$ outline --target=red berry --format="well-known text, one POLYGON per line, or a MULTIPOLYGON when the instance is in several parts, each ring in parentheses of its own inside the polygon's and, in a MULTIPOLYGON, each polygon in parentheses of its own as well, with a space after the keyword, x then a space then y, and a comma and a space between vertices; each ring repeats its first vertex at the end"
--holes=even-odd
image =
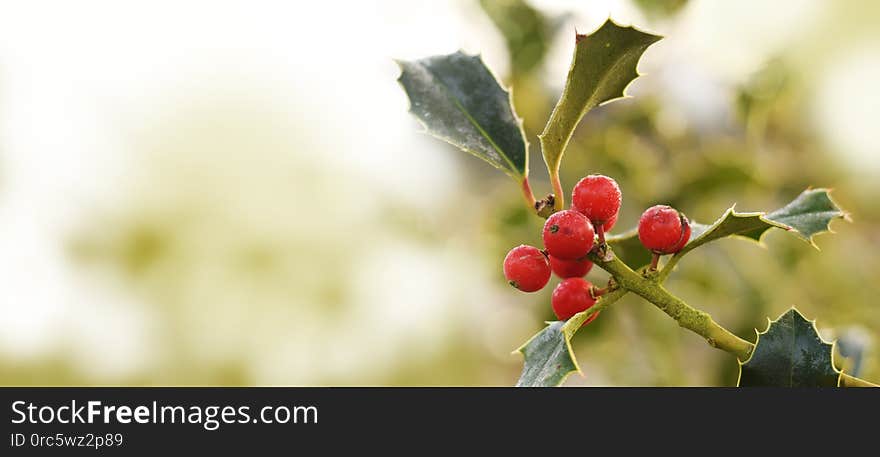
POLYGON ((565 260, 550 256, 549 260, 552 271, 559 277, 564 279, 567 278, 582 277, 588 274, 594 264, 590 261, 585 259, 583 260, 565 260))
POLYGON ((641 243, 648 249, 657 254, 669 254, 677 252, 683 248, 690 236, 690 228, 685 216, 673 208, 665 205, 656 205, 646 210, 640 218, 638 230, 641 243))
POLYGON ((572 194, 572 208, 584 214, 594 225, 603 224, 617 216, 621 205, 621 194, 618 184, 612 179, 606 176, 593 174, 583 178, 575 185, 572 194))
POLYGON ((543 288, 549 280, 551 273, 549 262, 547 258, 540 250, 535 247, 526 245, 520 245, 510 250, 506 256, 503 263, 503 268, 504 274, 510 285, 524 292, 534 292, 543 288))
MULTIPOLYGON (((581 278, 568 278, 558 284, 553 293, 551 299, 551 304, 555 314, 561 320, 566 320, 574 315, 591 307, 595 304, 596 300, 590 293, 592 286, 590 282, 581 278)), ((585 325, 597 317, 597 312, 582 324, 585 325)))
POLYGON ((571 210, 563 210, 555 213, 548 218, 543 229, 543 243, 549 254, 562 260, 574 260, 585 256, 593 248, 595 232, 589 220, 579 212, 571 210))

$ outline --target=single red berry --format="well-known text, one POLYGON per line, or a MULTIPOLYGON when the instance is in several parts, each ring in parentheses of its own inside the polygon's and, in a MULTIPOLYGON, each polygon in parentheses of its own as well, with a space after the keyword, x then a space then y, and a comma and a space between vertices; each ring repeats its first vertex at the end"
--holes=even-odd
POLYGON ((581 260, 565 260, 557 258, 553 256, 549 256, 549 260, 552 271, 559 277, 564 279, 567 278, 582 277, 587 275, 594 264, 590 261, 585 259, 581 260))
POLYGON ((510 250, 506 256, 503 263, 503 268, 504 274, 510 285, 524 292, 534 292, 543 288, 549 280, 551 273, 550 265, 546 255, 535 247, 526 245, 520 245, 510 250))
POLYGON ((548 218, 544 226, 542 235, 545 248, 550 255, 565 260, 574 260, 584 257, 593 248, 595 232, 591 223, 583 214, 572 210, 564 210, 555 213, 548 218))
MULTIPOLYGON (((591 307, 595 304, 596 300, 591 294, 592 284, 588 281, 581 278, 568 278, 563 281, 555 288, 551 298, 551 304, 555 314, 561 320, 566 320, 574 315, 591 307)), ((599 313, 596 313, 585 321, 583 326, 595 319, 599 313)))
POLYGON ((572 192, 572 207, 583 214, 595 225, 604 224, 617 216, 621 205, 622 196, 618 184, 612 179, 606 176, 594 174, 585 177, 576 184, 572 192))
POLYGON ((648 249, 657 254, 669 254, 677 252, 686 244, 690 234, 690 228, 685 216, 667 205, 656 205, 646 210, 640 218, 638 230, 641 243, 648 249))

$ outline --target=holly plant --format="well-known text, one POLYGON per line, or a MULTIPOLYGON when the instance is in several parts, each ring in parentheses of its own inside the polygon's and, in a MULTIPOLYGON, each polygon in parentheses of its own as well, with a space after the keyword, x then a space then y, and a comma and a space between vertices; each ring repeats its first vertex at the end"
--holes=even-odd
POLYGON ((543 248, 521 245, 510 250, 503 262, 503 272, 510 285, 522 292, 535 292, 545 287, 554 273, 561 280, 552 293, 551 306, 559 321, 551 322, 519 348, 525 361, 517 386, 559 386, 571 373, 580 371, 570 344, 571 337, 626 294, 635 294, 658 307, 681 326, 703 337, 708 344, 736 356, 740 366, 739 386, 877 386, 843 372, 834 358, 834 346, 821 339, 814 324, 793 307, 772 322, 753 344, 716 323, 710 315, 690 305, 666 289, 664 283, 685 256, 708 243, 734 236, 760 242, 766 231, 784 230, 814 246, 813 236, 829 230, 830 221, 848 217, 831 198, 827 189, 809 188, 782 207, 768 212, 737 212, 732 206, 711 224, 692 221, 680 210, 662 204, 644 210, 637 228, 617 234, 610 233, 616 223, 623 193, 613 178, 594 174, 582 178, 572 189, 570 210, 565 208, 565 196, 559 176, 563 155, 577 125, 592 108, 625 97, 625 88, 638 76, 637 65, 642 54, 662 37, 607 21, 591 34, 575 34, 573 58, 562 93, 539 139, 553 192, 537 201, 529 183, 528 143, 508 91, 504 89, 479 57, 461 52, 398 63, 401 69, 399 81, 409 98, 412 112, 427 132, 489 163, 513 179, 533 214, 546 219, 542 231, 543 248), (635 245, 651 254, 649 265, 629 264, 615 254, 615 248, 635 245), (595 265, 611 274, 607 284, 597 287, 584 278, 595 265))

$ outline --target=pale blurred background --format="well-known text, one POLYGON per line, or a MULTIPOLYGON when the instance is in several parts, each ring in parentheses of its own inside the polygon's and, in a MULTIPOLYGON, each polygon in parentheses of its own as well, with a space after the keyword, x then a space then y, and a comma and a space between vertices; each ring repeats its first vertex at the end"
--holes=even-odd
MULTIPOLYGON (((588 33, 610 17, 668 37, 648 50, 639 68, 645 75, 629 88, 634 98, 598 109, 586 118, 563 164, 565 187, 591 171, 613 175, 623 186, 624 204, 619 230, 633 226, 643 207, 669 202, 707 223, 736 201, 740 210, 774 209, 810 185, 835 188, 834 197, 853 214, 853 224, 835 222, 835 234, 817 238, 822 253, 781 232, 766 236, 767 248, 727 239, 687 257, 669 287, 747 339, 794 303, 829 337, 844 337, 863 350, 860 376, 880 381, 880 205, 880 143, 876 135, 880 109, 880 2, 793 0, 776 2, 531 0, 541 17, 496 7, 493 21, 476 0, 324 2, 9 1, 0 3, 0 385, 513 385, 522 359, 510 353, 552 318, 548 292, 523 295, 506 286, 499 268, 504 254, 514 244, 539 241, 541 220, 527 215, 513 182, 489 166, 421 133, 396 82, 394 58, 411 59, 463 49, 478 53, 513 90, 532 145, 532 184, 541 195, 549 190, 536 139, 565 79, 575 29, 588 33)), ((572 376, 567 385, 734 385, 737 364, 642 301, 628 297, 575 337, 574 346, 586 377, 572 376)))

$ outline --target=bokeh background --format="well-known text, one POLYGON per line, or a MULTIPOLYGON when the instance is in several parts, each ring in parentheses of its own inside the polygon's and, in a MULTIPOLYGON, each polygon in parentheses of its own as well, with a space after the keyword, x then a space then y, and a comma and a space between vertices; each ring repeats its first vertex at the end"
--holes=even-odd
MULTIPOLYGON (((620 230, 633 226, 643 208, 669 202, 698 221, 711 222, 734 202, 740 210, 774 210, 809 186, 830 187, 854 222, 834 222, 835 235, 819 236, 820 252, 786 233, 769 233, 764 247, 734 239, 711 244, 685 259, 668 287, 746 339, 795 304, 830 338, 843 338, 862 355, 857 368, 863 378, 880 381, 880 204, 880 144, 876 134, 880 110, 880 4, 871 1, 789 0, 776 2, 532 0, 527 7, 516 1, 326 1, 316 2, 3 2, 0 6, 0 385, 512 385, 522 365, 514 350, 552 318, 548 292, 520 294, 505 285, 499 265, 507 249, 522 242, 538 244, 541 220, 529 215, 513 182, 495 169, 419 132, 398 84, 394 58, 411 59, 463 49, 479 53, 513 91, 531 143, 532 185, 540 195, 550 191, 536 139, 563 85, 575 33, 593 30, 609 17, 668 37, 646 51, 629 99, 598 108, 584 119, 562 164, 565 187, 592 171, 615 176, 624 190, 620 230)), ((630 296, 607 311, 572 341, 585 376, 571 376, 566 385, 735 385, 737 362, 679 327, 651 305, 630 296)))

